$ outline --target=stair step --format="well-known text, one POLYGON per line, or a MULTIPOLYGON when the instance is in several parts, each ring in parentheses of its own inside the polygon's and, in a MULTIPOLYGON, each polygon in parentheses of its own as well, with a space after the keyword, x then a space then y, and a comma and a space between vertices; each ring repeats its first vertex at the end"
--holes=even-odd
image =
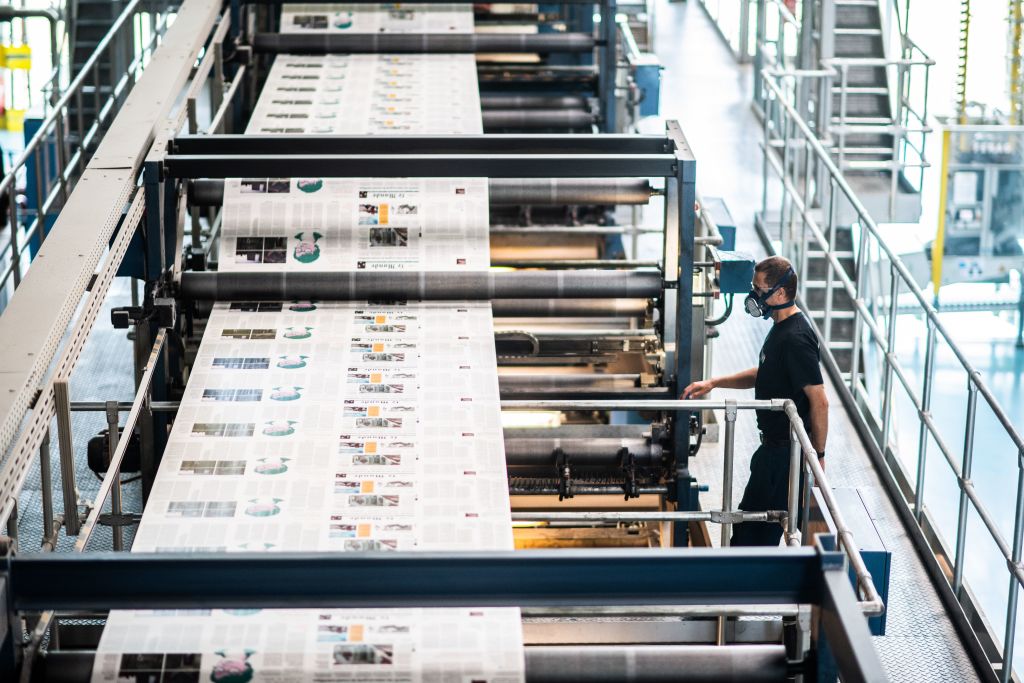
MULTIPOLYGON (((824 283, 828 275, 829 262, 824 259, 808 259, 804 276, 810 281, 820 281, 824 283)), ((852 279, 854 276, 855 264, 852 259, 841 262, 845 275, 852 279)), ((836 277, 835 271, 833 273, 833 287, 842 287, 840 282, 836 277)))
MULTIPOLYGON (((833 323, 836 320, 855 320, 857 313, 854 311, 850 310, 848 311, 832 311, 833 323)), ((808 311, 811 317, 817 319, 819 318, 824 319, 824 311, 814 310, 813 309, 808 311)))
MULTIPOLYGON (((847 86, 860 86, 867 87, 871 86, 886 87, 888 82, 884 67, 875 66, 853 65, 846 66, 847 78, 847 86)), ((837 60, 836 67, 840 68, 842 64, 842 60, 837 60)), ((836 79, 836 83, 841 83, 841 73, 836 79)))
MULTIPOLYGON (((888 88, 884 86, 855 86, 847 84, 846 91, 848 95, 857 94, 884 95, 888 95, 888 88)), ((835 94, 841 93, 844 89, 839 85, 834 85, 831 91, 835 94)))
MULTIPOLYGON (((841 261, 845 259, 852 259, 856 257, 853 251, 845 250, 834 250, 830 253, 841 261)), ((809 259, 820 258, 825 258, 825 252, 819 250, 809 249, 807 255, 809 259)), ((840 233, 837 230, 837 241, 840 233)))
POLYGON ((892 151, 891 147, 870 147, 852 146, 848 145, 839 149, 844 155, 856 155, 858 156, 873 155, 879 156, 892 155, 892 151))
POLYGON ((855 148, 859 149, 870 148, 884 148, 891 151, 894 139, 891 134, 879 134, 856 132, 857 133, 833 131, 835 139, 845 148, 855 148))
POLYGON ((833 93, 833 111, 841 116, 845 113, 847 120, 852 114, 861 117, 878 117, 889 114, 890 108, 888 93, 880 94, 847 92, 845 99, 845 109, 841 93, 833 93))
POLYGON ((846 28, 864 28, 880 26, 880 18, 877 3, 873 2, 864 4, 845 4, 835 3, 835 26, 846 28))
MULTIPOLYGON (((847 112, 845 123, 848 125, 892 125, 892 118, 884 117, 858 115, 847 112)), ((841 120, 838 116, 834 116, 829 120, 834 124, 840 124, 841 120)))
POLYGON ((836 36, 881 36, 881 31, 879 28, 871 27, 837 27, 834 30, 836 36))
POLYGON ((884 56, 884 49, 882 43, 881 35, 869 34, 840 34, 835 35, 835 46, 834 53, 836 57, 865 57, 876 58, 884 56))
MULTIPOLYGON (((824 280, 807 280, 804 299, 807 306, 810 310, 823 310, 825 305, 825 295, 826 289, 824 280)), ((832 311, 853 311, 854 303, 842 288, 834 283, 832 293, 832 311)))
POLYGON ((76 25, 79 29, 87 27, 104 27, 109 30, 109 29, 113 24, 114 17, 96 17, 84 18, 81 15, 76 21, 76 25))
POLYGON ((880 172, 887 172, 891 171, 892 158, 883 160, 853 159, 845 159, 841 169, 843 171, 867 173, 874 175, 880 172))

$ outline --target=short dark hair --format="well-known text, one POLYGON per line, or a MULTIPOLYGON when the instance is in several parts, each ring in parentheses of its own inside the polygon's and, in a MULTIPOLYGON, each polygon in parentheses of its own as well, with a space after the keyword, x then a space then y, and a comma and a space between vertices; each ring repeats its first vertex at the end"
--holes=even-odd
MULTIPOLYGON (((755 265, 755 273, 761 273, 765 276, 766 284, 770 287, 775 286, 786 274, 792 267, 791 262, 786 258, 779 256, 772 256, 762 260, 755 265)), ((793 274, 782 288, 789 300, 795 299, 797 290, 798 281, 798 277, 794 270, 793 274)))

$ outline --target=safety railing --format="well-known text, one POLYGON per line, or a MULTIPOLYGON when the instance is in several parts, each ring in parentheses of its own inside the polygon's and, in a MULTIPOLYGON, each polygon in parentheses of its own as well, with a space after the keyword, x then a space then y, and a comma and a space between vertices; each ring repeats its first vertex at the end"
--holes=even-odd
MULTIPOLYGON (((916 521, 935 555, 942 557, 951 593, 968 614, 983 612, 968 585, 966 573, 968 527, 985 529, 985 539, 996 548, 1007 569, 1009 586, 1001 648, 994 633, 979 634, 1001 651, 1000 678, 1008 682, 1011 677, 1018 597, 1024 578, 1021 562, 1024 545, 1024 439, 946 327, 904 263, 886 242, 873 218, 848 184, 830 152, 792 104, 775 76, 765 73, 762 84, 766 96, 763 215, 768 211, 769 184, 781 190, 780 235, 769 236, 760 224, 764 240, 781 239, 781 252, 800 262, 811 248, 823 254, 826 262, 824 319, 817 326, 830 367, 840 377, 839 366, 828 348, 836 316, 831 304, 836 286, 853 301, 853 341, 849 372, 843 376, 843 394, 861 424, 880 465, 904 495, 908 517, 916 521), (983 501, 972 480, 975 435, 980 408, 987 410, 985 428, 1005 445, 1006 452, 989 454, 1016 463, 1016 502, 1009 542, 989 506, 994 501, 983 501), (950 444, 949 424, 938 424, 931 410, 937 360, 940 356, 960 374, 968 390, 961 414, 963 449, 956 452, 950 444), (953 538, 935 523, 935 512, 946 513, 949 507, 934 511, 925 506, 925 482, 930 444, 934 444, 956 482, 958 501, 953 538), (897 346, 898 316, 909 306, 926 327, 924 360, 917 369, 900 358, 897 346), (837 256, 836 217, 841 202, 855 213, 855 268, 850 274, 837 256), (894 432, 897 391, 916 418, 917 441, 906 448, 894 432), (826 187, 816 188, 815 165, 823 169, 826 187), (920 386, 911 381, 912 372, 920 377, 920 386), (868 273, 880 274, 881 286, 868 273)), ((806 299, 807 285, 801 281, 799 296, 806 299)))
MULTIPOLYGON (((806 535, 811 488, 817 486, 825 506, 834 524, 837 539, 854 572, 861 610, 866 614, 875 615, 884 611, 884 605, 836 499, 794 403, 789 400, 547 400, 537 401, 503 400, 500 404, 502 410, 557 411, 588 411, 633 410, 676 412, 722 411, 724 426, 723 453, 724 459, 721 508, 701 511, 621 512, 514 512, 513 521, 547 521, 591 523, 650 522, 709 522, 721 525, 721 546, 728 546, 733 524, 748 522, 777 522, 783 527, 786 546, 799 546, 806 535), (786 510, 746 511, 734 507, 732 492, 737 417, 740 410, 765 410, 785 413, 790 425, 790 449, 789 486, 786 510), (802 500, 800 486, 801 474, 805 481, 802 500)), ((126 435, 135 429, 143 407, 149 410, 177 410, 174 402, 152 403, 149 399, 149 379, 164 338, 162 332, 153 347, 143 381, 133 401, 73 405, 65 396, 57 402, 58 427, 62 421, 70 426, 70 410, 127 411, 129 416, 123 428, 126 435)), ((79 531, 75 551, 84 551, 107 498, 116 495, 119 472, 129 440, 114 438, 109 445, 111 454, 102 485, 90 507, 88 518, 79 531)))
POLYGON ((128 92, 144 70, 163 35, 173 14, 170 8, 155 12, 149 0, 132 0, 117 18, 89 57, 59 97, 54 97, 39 127, 0 181, 0 196, 7 196, 8 215, 0 220, 7 223, 5 243, 0 249, 0 291, 0 311, 20 282, 39 246, 45 238, 49 223, 66 201, 108 125, 117 113, 128 92), (127 45, 131 50, 131 57, 122 71, 114 67, 122 62, 127 45))
MULTIPOLYGON (((931 165, 927 158, 926 138, 933 130, 928 120, 928 100, 931 68, 936 62, 905 33, 901 23, 893 39, 892 56, 875 58, 827 57, 812 66, 800 64, 801 23, 782 0, 768 0, 758 20, 758 37, 755 56, 755 73, 768 72, 781 78, 777 84, 813 129, 820 140, 832 153, 837 166, 842 170, 889 172, 888 217, 894 220, 901 183, 908 183, 917 193, 922 188, 924 171, 931 165), (851 94, 851 70, 875 69, 884 71, 890 109, 887 115, 870 120, 851 116, 849 109, 851 94), (880 145, 866 148, 848 146, 849 137, 857 135, 881 137, 880 145), (834 105, 834 94, 838 96, 838 105, 834 105)), ((762 78, 754 81, 754 105, 759 114, 765 115, 766 109, 762 78)), ((827 184, 823 175, 816 184, 822 188, 827 184)), ((831 54, 832 47, 819 46, 819 50, 831 54)))
POLYGON ((838 82, 840 103, 838 112, 831 112, 832 96, 820 98, 821 106, 818 126, 819 138, 832 139, 837 165, 841 170, 870 170, 889 171, 891 176, 890 204, 889 209, 890 216, 895 214, 894 202, 901 176, 905 177, 908 169, 918 170, 915 188, 919 191, 923 184, 924 169, 930 165, 927 160, 925 142, 932 128, 928 122, 928 101, 930 69, 936 63, 908 36, 901 36, 900 56, 896 58, 830 58, 821 63, 827 69, 822 76, 824 93, 830 94, 833 86, 838 82), (851 120, 848 109, 850 70, 856 68, 877 68, 889 71, 889 82, 895 85, 891 95, 892 115, 885 125, 859 125, 851 120), (890 158, 879 160, 847 158, 847 137, 855 134, 891 135, 890 158), (914 86, 921 82, 920 89, 914 86))

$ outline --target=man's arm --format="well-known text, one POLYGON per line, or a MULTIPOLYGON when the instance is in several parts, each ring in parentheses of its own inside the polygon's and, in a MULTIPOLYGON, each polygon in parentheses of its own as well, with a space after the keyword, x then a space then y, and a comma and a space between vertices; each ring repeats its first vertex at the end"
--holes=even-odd
POLYGON ((681 399, 697 399, 703 397, 715 388, 742 389, 750 389, 754 387, 758 371, 758 367, 753 367, 746 370, 727 376, 694 382, 687 386, 682 393, 681 399))
MULTIPOLYGON (((817 453, 824 453, 828 434, 828 413, 829 403, 823 384, 805 386, 804 391, 809 400, 810 410, 809 420, 811 429, 810 438, 812 445, 817 453)), ((824 459, 820 458, 819 463, 824 469, 824 459)))

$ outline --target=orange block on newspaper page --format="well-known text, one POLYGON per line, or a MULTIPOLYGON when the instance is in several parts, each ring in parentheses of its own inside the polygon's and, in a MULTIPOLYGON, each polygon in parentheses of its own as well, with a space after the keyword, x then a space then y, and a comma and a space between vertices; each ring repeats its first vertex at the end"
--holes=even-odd
POLYGON ((371 383, 375 384, 379 384, 382 379, 382 375, 379 373, 371 373, 370 378, 371 383))
POLYGON ((380 225, 387 225, 389 221, 388 218, 389 205, 385 203, 379 204, 378 220, 380 225))
POLYGON ((349 642, 362 642, 364 635, 364 626, 361 624, 357 624, 351 626, 349 630, 349 642))
POLYGON ((358 524, 357 527, 357 533, 358 537, 363 538, 369 537, 372 532, 372 524, 358 524))
POLYGON ((384 351, 384 344, 380 342, 378 342, 373 344, 373 351, 378 353, 384 351))
POLYGON ((367 414, 369 417, 378 417, 380 414, 380 406, 369 406, 367 414))
POLYGON ((363 481, 361 485, 361 493, 373 493, 374 489, 374 481, 363 481))
POLYGON ((376 442, 365 442, 364 449, 365 453, 371 454, 377 452, 377 446, 376 442))
POLYGON ((378 324, 382 324, 386 322, 386 316, 384 315, 377 315, 374 321, 378 324))

